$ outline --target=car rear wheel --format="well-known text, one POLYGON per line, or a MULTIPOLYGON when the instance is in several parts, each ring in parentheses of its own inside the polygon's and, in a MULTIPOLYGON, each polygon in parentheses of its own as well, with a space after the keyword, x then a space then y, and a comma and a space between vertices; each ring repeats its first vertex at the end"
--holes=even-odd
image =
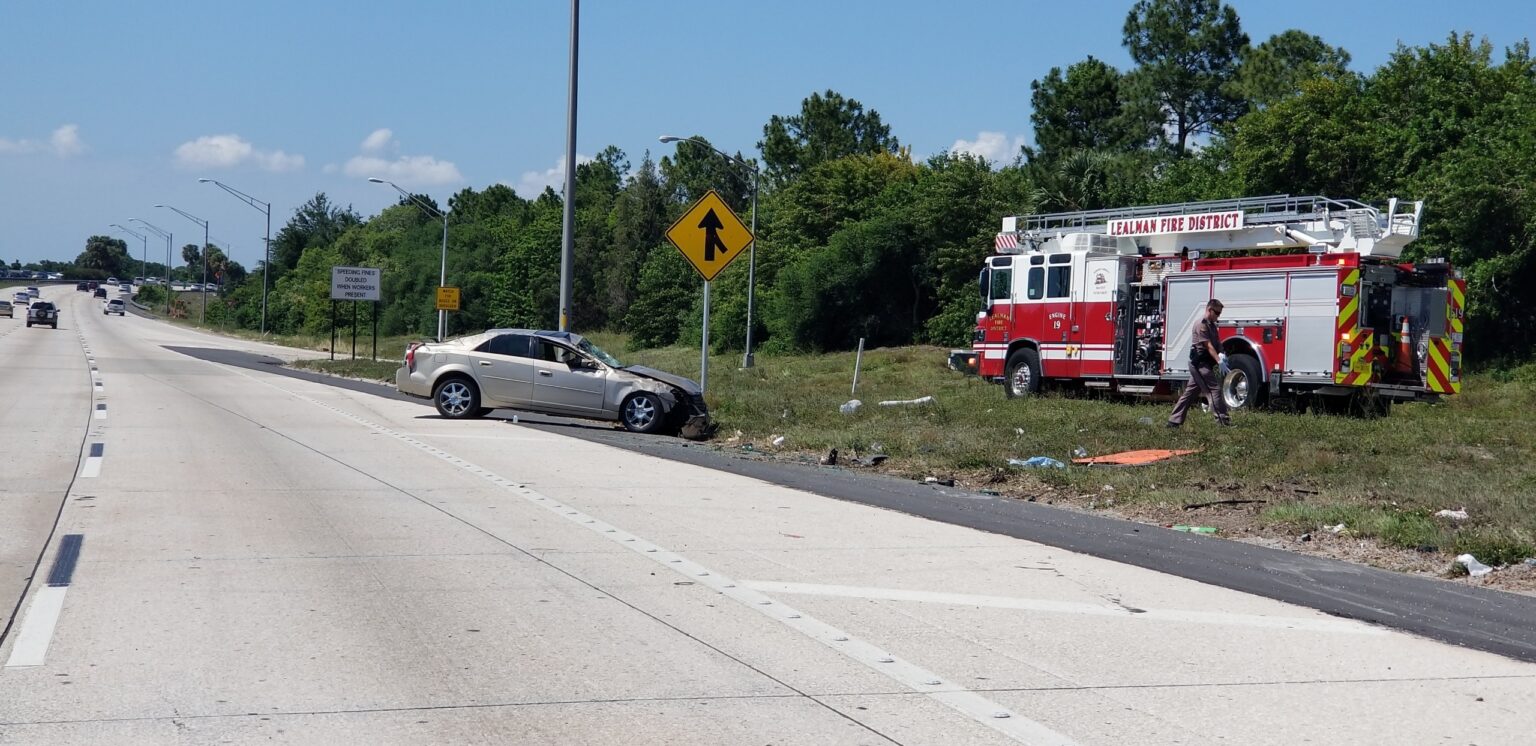
POLYGON ((474 383, 465 378, 453 377, 440 382, 434 391, 433 402, 439 414, 448 419, 465 419, 481 416, 479 393, 474 383))
POLYGON ((640 392, 628 397, 621 406, 620 421, 628 431, 641 433, 653 433, 661 429, 665 421, 660 400, 655 394, 640 392))

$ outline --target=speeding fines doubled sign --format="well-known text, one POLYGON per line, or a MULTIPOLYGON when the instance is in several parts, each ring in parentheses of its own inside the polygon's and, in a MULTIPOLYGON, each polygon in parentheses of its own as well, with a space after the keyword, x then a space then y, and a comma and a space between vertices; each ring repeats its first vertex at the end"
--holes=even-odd
POLYGON ((336 300, 367 301, 378 301, 381 297, 381 269, 377 268, 336 266, 331 269, 331 299, 336 300))

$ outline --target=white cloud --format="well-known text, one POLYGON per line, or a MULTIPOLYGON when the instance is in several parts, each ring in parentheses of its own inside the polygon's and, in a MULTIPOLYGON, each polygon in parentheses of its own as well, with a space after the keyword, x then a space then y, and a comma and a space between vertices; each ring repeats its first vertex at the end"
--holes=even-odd
POLYGON ((0 155, 19 155, 50 151, 60 157, 67 158, 84 152, 86 146, 79 135, 79 126, 71 123, 62 125, 53 131, 47 143, 29 139, 11 139, 0 137, 0 155))
POLYGON ((380 128, 372 132, 361 144, 361 150, 365 152, 376 152, 381 150, 393 141, 393 135, 392 130, 385 128, 380 128))
POLYGON ((438 185, 462 182, 463 178, 455 164, 428 156, 401 156, 392 161, 377 157, 360 155, 348 160, 342 169, 346 175, 356 177, 375 177, 404 184, 427 185, 438 185))
POLYGON ((1002 132, 982 131, 975 140, 969 141, 962 139, 956 140, 949 150, 955 153, 969 153, 980 157, 990 162, 997 161, 1011 162, 1026 142, 1023 135, 1011 138, 1002 132))
MULTIPOLYGON (((391 160, 378 154, 385 151, 393 153, 400 149, 389 128, 378 128, 371 133, 359 144, 363 153, 348 160, 340 169, 347 176, 365 178, 378 178, 402 184, 417 185, 438 185, 459 183, 465 180, 454 163, 423 155, 400 155, 391 160)), ((335 166, 326 166, 326 173, 333 173, 335 166)))
POLYGON ((267 151, 258 150, 249 142, 234 133, 201 137, 184 143, 177 147, 174 153, 177 165, 188 169, 211 168, 232 168, 249 162, 264 170, 282 172, 302 169, 306 162, 302 155, 288 154, 281 150, 267 151))
MULTIPOLYGON (((558 193, 563 191, 565 175, 565 157, 561 156, 551 168, 540 171, 536 170, 523 172, 517 184, 512 185, 516 193, 525 199, 535 199, 543 192, 546 187, 552 187, 558 193)), ((593 158, 577 153, 577 160, 578 165, 590 162, 593 158)))
POLYGON ((54 130, 50 137, 50 141, 55 153, 61 157, 68 157, 79 154, 84 151, 85 145, 79 135, 79 127, 75 124, 65 124, 54 130))
POLYGON ((337 164, 329 163, 322 166, 322 172, 326 174, 334 174, 340 172, 340 168, 337 164))

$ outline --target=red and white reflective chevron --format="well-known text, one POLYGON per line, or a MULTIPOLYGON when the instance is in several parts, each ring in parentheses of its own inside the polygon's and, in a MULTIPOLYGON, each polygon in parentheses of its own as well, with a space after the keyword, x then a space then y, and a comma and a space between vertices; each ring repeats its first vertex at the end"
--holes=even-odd
POLYGON ((1018 247, 1018 238, 1016 233, 1000 233, 995 236, 995 249, 1012 249, 1018 247))

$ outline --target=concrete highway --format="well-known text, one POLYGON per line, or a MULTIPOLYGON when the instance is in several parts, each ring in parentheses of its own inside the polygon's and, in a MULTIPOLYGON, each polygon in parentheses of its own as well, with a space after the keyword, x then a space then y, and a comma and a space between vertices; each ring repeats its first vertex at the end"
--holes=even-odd
POLYGON ((447 422, 422 405, 191 357, 167 348, 223 348, 288 358, 307 353, 209 336, 135 316, 105 317, 86 292, 46 288, 64 311, 57 331, 0 318, 0 431, 5 437, 0 503, 0 744, 270 743, 481 744, 1063 744, 1528 743, 1536 729, 1536 666, 1219 587, 1005 536, 802 492, 741 476, 498 420, 447 422))

